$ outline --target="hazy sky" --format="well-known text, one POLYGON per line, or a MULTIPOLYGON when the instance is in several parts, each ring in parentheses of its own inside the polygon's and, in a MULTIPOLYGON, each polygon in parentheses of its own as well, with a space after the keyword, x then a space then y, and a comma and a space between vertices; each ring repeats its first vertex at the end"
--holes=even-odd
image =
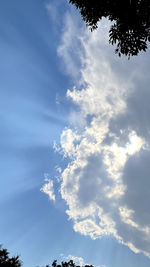
POLYGON ((124 57, 119 58, 114 52, 115 48, 108 44, 109 21, 104 20, 99 24, 99 29, 91 33, 85 26, 78 11, 65 0, 1 0, 0 5, 0 116, 1 120, 0 131, 0 169, 1 173, 0 184, 0 243, 10 251, 12 255, 20 254, 25 267, 33 267, 37 265, 46 265, 55 259, 59 261, 73 259, 78 263, 82 265, 86 263, 101 267, 150 267, 150 130, 150 50, 130 60, 124 57))

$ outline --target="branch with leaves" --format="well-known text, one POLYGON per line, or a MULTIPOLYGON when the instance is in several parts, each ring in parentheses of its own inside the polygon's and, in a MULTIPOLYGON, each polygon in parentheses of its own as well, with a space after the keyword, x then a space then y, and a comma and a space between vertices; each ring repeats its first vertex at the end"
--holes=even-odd
POLYGON ((115 52, 120 56, 122 54, 128 56, 128 57, 137 55, 141 51, 146 51, 147 47, 147 42, 150 41, 150 0, 126 0, 122 1, 118 0, 73 0, 69 0, 70 3, 76 6, 76 8, 80 10, 81 15, 86 24, 91 30, 91 31, 95 30, 98 26, 98 22, 104 17, 111 21, 111 26, 109 32, 109 43, 116 46, 115 52))

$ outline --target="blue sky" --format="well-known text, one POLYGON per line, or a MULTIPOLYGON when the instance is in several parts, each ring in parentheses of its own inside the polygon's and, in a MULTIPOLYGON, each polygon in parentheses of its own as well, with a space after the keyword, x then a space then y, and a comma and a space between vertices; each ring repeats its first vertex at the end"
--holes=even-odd
POLYGON ((114 53, 114 48, 108 45, 108 33, 109 23, 104 19, 96 32, 90 33, 83 23, 77 10, 65 0, 57 1, 32 0, 22 1, 18 0, 10 1, 6 0, 0 2, 0 105, 1 131, 0 146, 0 169, 1 173, 0 186, 0 243, 10 251, 11 255, 20 254, 25 267, 50 264, 54 259, 63 260, 72 258, 77 261, 103 267, 148 267, 150 263, 150 213, 149 206, 150 196, 149 192, 150 126, 150 111, 149 107, 150 95, 149 86, 150 52, 143 53, 129 61, 125 57, 119 58, 114 53))

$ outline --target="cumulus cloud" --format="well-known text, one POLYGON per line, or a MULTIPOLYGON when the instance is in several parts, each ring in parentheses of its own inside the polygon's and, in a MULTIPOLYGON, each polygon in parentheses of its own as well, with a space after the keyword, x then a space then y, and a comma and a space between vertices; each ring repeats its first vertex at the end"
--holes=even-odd
POLYGON ((61 151, 70 161, 68 165, 62 172, 62 178, 60 190, 62 198, 65 200, 68 206, 67 213, 74 223, 74 230, 84 235, 88 235, 93 239, 99 238, 104 235, 110 235, 114 237, 121 243, 125 244, 136 253, 141 252, 150 257, 150 210, 149 206, 150 198, 150 180, 149 176, 150 166, 150 151, 149 147, 150 133, 150 91, 149 89, 150 79, 146 72, 149 67, 149 63, 144 55, 129 61, 125 58, 118 59, 111 47, 107 45, 108 41, 108 22, 104 19, 98 30, 92 33, 82 29, 81 31, 69 15, 67 15, 66 22, 62 39, 61 44, 58 50, 66 65, 67 70, 70 75, 75 72, 74 78, 75 86, 66 92, 68 99, 74 103, 78 109, 74 111, 71 115, 73 126, 64 129, 61 136, 61 151), (76 51, 76 59, 71 51, 76 51))
MULTIPOLYGON (((91 264, 85 262, 85 261, 82 257, 78 257, 70 254, 67 256, 66 256, 63 254, 59 255, 61 256, 63 260, 68 261, 73 260, 75 264, 80 266, 91 265, 91 264)), ((105 267, 105 265, 100 265, 98 266, 94 266, 97 267, 105 267)))
POLYGON ((54 192, 53 181, 50 179, 48 179, 48 175, 46 173, 45 176, 45 182, 46 182, 42 187, 40 190, 42 192, 48 195, 50 200, 54 201, 55 203, 55 196, 54 192))
POLYGON ((86 264, 83 258, 81 257, 74 256, 70 254, 67 256, 66 256, 63 254, 59 255, 61 256, 63 260, 68 261, 73 260, 76 265, 84 266, 86 264))

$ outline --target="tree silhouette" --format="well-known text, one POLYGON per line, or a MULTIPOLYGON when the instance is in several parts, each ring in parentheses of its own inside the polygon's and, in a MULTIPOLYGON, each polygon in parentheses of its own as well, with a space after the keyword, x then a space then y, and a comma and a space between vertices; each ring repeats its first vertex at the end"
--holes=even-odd
MULTIPOLYGON (((73 261, 74 260, 67 261, 69 262, 63 262, 62 260, 61 264, 57 264, 57 260, 54 260, 52 264, 52 267, 80 267, 80 266, 75 264, 73 261)), ((84 265, 84 267, 95 267, 92 265, 86 265, 88 264, 84 265)), ((46 267, 50 267, 48 264, 46 267)))
POLYGON ((9 251, 8 253, 7 249, 3 249, 1 245, 0 246, 0 267, 21 267, 21 262, 19 258, 19 256, 13 257, 10 258, 9 255, 9 251))
MULTIPOLYGON (((9 251, 8 253, 7 249, 3 249, 1 244, 0 247, 0 267, 21 267, 22 265, 22 263, 20 259, 19 260, 19 256, 13 257, 10 258, 9 255, 9 251)), ((77 265, 72 261, 74 260, 67 261, 69 262, 63 262, 62 260, 61 264, 57 264, 57 260, 54 260, 52 264, 52 265, 47 264, 45 267, 81 267, 78 265, 77 265)), ((82 267, 95 267, 92 265, 83 265, 85 266, 81 266, 82 267)), ((36 267, 38 267, 37 265, 36 267)))
MULTIPOLYGON (((67 262, 65 261, 64 263, 62 260, 61 264, 57 264, 57 260, 54 260, 52 264, 53 265, 49 265, 49 264, 44 267, 79 267, 81 266, 77 265, 72 261, 74 260, 71 260, 67 262)), ((89 265, 86 264, 86 265, 80 267, 94 267, 93 265, 89 265)))
MULTIPOLYGON (((0 267, 21 267, 22 265, 22 263, 18 256, 10 258, 9 255, 9 251, 8 253, 7 249, 3 249, 1 244, 0 246, 0 267)), ((52 264, 52 265, 47 264, 45 267, 79 267, 81 266, 77 265, 72 261, 74 260, 71 260, 67 262, 62 261, 61 264, 57 264, 57 260, 54 260, 52 264)), ((93 265, 89 265, 86 264, 83 266, 80 267, 95 267, 93 265)), ((38 267, 37 265, 36 267, 38 267)))
POLYGON ((79 9, 83 19, 86 23, 86 25, 90 27, 91 31, 92 31, 98 27, 98 22, 104 17, 109 19, 112 23, 109 32, 109 43, 117 45, 115 51, 120 57, 122 53, 123 54, 129 57, 132 56, 137 55, 141 50, 146 51, 147 47, 147 41, 150 41, 150 0, 90 0, 69 0, 70 3, 75 5, 79 9))

